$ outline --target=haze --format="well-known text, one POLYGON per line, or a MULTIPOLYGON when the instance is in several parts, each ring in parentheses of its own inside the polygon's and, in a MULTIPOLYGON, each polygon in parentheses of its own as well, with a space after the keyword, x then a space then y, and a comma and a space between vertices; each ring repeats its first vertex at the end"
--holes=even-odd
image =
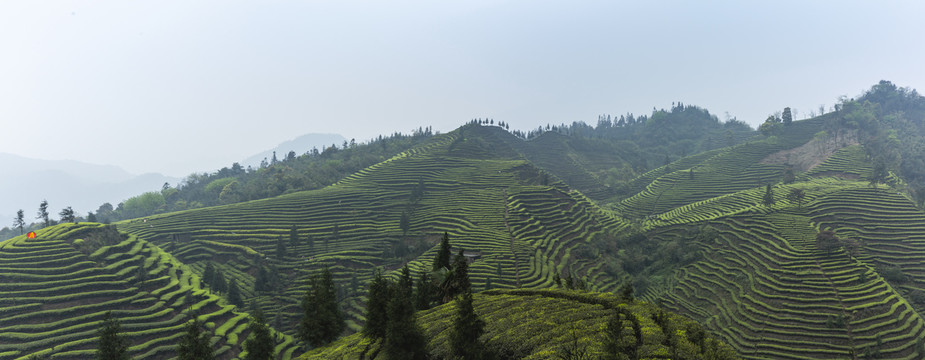
POLYGON ((922 2, 796 1, 766 3, 660 1, 633 5, 608 1, 582 2, 473 1, 462 3, 399 1, 382 2, 332 1, 160 1, 156 2, 78 1, 6 1, 0 4, 0 41, 5 56, 0 57, 0 151, 39 159, 69 159, 120 166, 134 173, 156 172, 178 177, 213 170, 305 133, 335 133, 361 141, 384 134, 427 126, 446 132, 475 117, 489 117, 525 129, 548 123, 595 122, 598 114, 649 114, 653 106, 667 108, 675 101, 701 106, 725 119, 725 112, 754 126, 785 106, 794 107, 800 120, 823 104, 828 109, 839 95, 854 96, 883 78, 918 90, 925 88, 925 50, 918 44, 925 28, 920 18, 925 11, 922 2))

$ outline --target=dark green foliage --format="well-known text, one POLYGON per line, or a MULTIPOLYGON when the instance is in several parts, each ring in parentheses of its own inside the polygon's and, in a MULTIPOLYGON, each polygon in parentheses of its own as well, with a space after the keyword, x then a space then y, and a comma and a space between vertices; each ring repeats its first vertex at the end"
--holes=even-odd
POLYGON ((783 184, 790 184, 797 180, 792 167, 787 167, 784 172, 782 179, 783 184))
POLYGON ((817 248, 826 253, 832 252, 838 249, 841 245, 841 241, 832 230, 828 229, 819 232, 816 237, 816 242, 817 248))
POLYGON ((869 182, 872 186, 877 184, 886 183, 888 178, 889 174, 887 170, 886 165, 882 160, 878 159, 874 161, 873 170, 869 178, 869 182))
POLYGON ((435 301, 435 299, 438 295, 438 288, 434 285, 429 273, 425 271, 422 271, 416 283, 416 290, 414 296, 415 307, 419 310, 425 310, 430 308, 435 301))
POLYGON ((782 122, 784 126, 790 126, 793 120, 791 109, 790 107, 785 107, 782 114, 782 122))
POLYGON ((254 290, 257 292, 265 292, 274 291, 276 284, 276 277, 264 266, 258 264, 258 270, 256 278, 255 276, 254 290))
POLYGON ((298 231, 296 225, 293 224, 290 229, 289 240, 289 247, 294 247, 298 246, 300 241, 299 240, 298 231))
POLYGON ((310 281, 310 288, 303 298, 301 303, 303 315, 299 329, 299 335, 302 340, 315 347, 323 345, 335 340, 346 328, 345 320, 339 308, 337 300, 337 291, 328 267, 324 267, 320 276, 313 276, 310 281))
POLYGON ((763 198, 763 204, 768 205, 772 205, 775 203, 774 196, 772 188, 770 184, 767 184, 765 194, 763 198))
POLYGON ((185 326, 186 332, 180 339, 177 348, 178 356, 178 360, 209 360, 214 359, 213 350, 210 344, 210 334, 204 330, 202 325, 194 315, 193 317, 185 326))
POLYGON ((791 188, 787 196, 788 200, 792 202, 796 202, 798 204, 798 208, 802 210, 802 205, 806 195, 805 191, 803 189, 795 188, 791 188))
POLYGON ((76 222, 76 216, 74 210, 69 206, 62 209, 59 213, 60 218, 61 216, 61 221, 62 223, 69 222, 76 222))
POLYGON ((413 281, 411 277, 410 270, 406 264, 402 269, 400 277, 398 283, 398 289, 401 295, 408 299, 413 299, 413 281))
POLYGON ((402 231, 403 235, 407 235, 408 232, 410 227, 410 216, 407 211, 402 211, 400 219, 400 223, 399 226, 402 231))
POLYGON ((286 245, 284 242, 283 237, 284 236, 280 235, 277 242, 276 249, 276 256, 278 260, 283 261, 287 255, 287 250, 286 245))
POLYGON ((388 304, 388 320, 386 326, 386 332, 383 347, 387 359, 394 360, 422 360, 427 358, 427 341, 421 329, 416 323, 414 314, 415 310, 410 298, 404 296, 402 291, 398 289, 393 289, 388 304))
POLYGON ((440 247, 434 259, 433 265, 432 267, 435 272, 441 269, 450 269, 450 259, 451 253, 448 233, 444 232, 440 245, 440 247))
POLYGON ((605 331, 605 345, 606 353, 610 354, 612 359, 638 359, 638 353, 643 342, 641 325, 636 315, 624 308, 618 308, 615 313, 608 322, 605 331), (629 329, 626 329, 628 324, 629 329))
POLYGON ((214 283, 215 275, 215 270, 214 266, 212 262, 207 262, 207 263, 203 272, 202 279, 206 284, 210 284, 210 285, 214 283))
POLYGON ((275 356, 275 342, 272 337, 269 327, 265 322, 264 316, 258 309, 253 316, 248 327, 250 334, 244 344, 244 349, 247 353, 244 360, 273 360, 275 356))
POLYGON ((620 289, 620 296, 622 300, 629 301, 633 301, 634 299, 634 289, 632 284, 628 282, 627 281, 620 289))
POLYGON ((227 300, 228 298, 229 303, 235 305, 239 307, 244 307, 244 302, 240 293, 236 280, 230 280, 228 283, 227 300))
POLYGON ((453 331, 450 337, 451 347, 455 355, 463 359, 482 359, 484 355, 484 346, 479 339, 484 332, 485 323, 478 316, 475 312, 473 306, 473 299, 470 291, 466 291, 461 295, 456 298, 456 316, 453 323, 453 331))
POLYGON ((228 286, 223 274, 221 271, 216 271, 213 282, 213 288, 216 292, 223 293, 227 291, 228 286))
POLYGON ((451 270, 447 273, 442 285, 443 295, 443 301, 446 302, 450 301, 458 295, 471 291, 471 284, 468 273, 468 261, 464 255, 464 251, 461 249, 454 259, 451 270))
POLYGON ((369 285, 365 316, 366 320, 363 330, 363 334, 371 338, 384 338, 386 334, 386 329, 389 321, 388 314, 388 310, 389 302, 392 297, 390 284, 383 276, 380 269, 377 267, 373 278, 369 285))
POLYGON ((557 287, 561 287, 562 285, 562 281, 560 276, 558 272, 556 272, 555 274, 554 272, 553 280, 557 287))
POLYGON ((104 316, 103 320, 97 333, 99 339, 96 355, 96 359, 103 360, 125 360, 130 358, 127 352, 129 344, 127 340, 121 335, 121 329, 120 322, 112 316, 111 312, 107 311, 104 316))

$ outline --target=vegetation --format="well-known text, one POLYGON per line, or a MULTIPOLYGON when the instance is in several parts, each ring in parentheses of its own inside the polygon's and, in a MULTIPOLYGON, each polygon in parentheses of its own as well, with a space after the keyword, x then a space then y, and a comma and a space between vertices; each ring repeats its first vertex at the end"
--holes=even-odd
POLYGON ((291 156, 242 175, 207 175, 202 182, 143 195, 118 207, 103 206, 93 215, 102 221, 139 216, 106 226, 62 215, 61 224, 40 229, 35 240, 21 235, 31 226, 14 219, 20 235, 0 245, 0 358, 87 358, 95 354, 96 326, 109 308, 123 320, 128 355, 138 358, 174 357, 192 313, 196 313, 216 358, 290 358, 309 348, 307 358, 451 358, 730 358, 730 350, 743 358, 919 358, 925 355, 925 266, 925 227, 918 162, 925 110, 917 93, 882 82, 855 99, 843 99, 833 113, 798 121, 788 109, 769 117, 762 136, 731 119, 723 124, 703 109, 679 104, 643 117, 602 117, 595 128, 578 122, 518 133, 490 120, 475 121, 447 134, 417 134, 403 148, 369 144, 337 147, 326 155, 291 156), (325 175, 308 173, 299 186, 279 185, 302 160, 308 165, 295 172, 338 169, 325 175), (180 192, 202 196, 199 206, 180 192), (305 179, 323 176, 327 179, 308 186, 305 179))

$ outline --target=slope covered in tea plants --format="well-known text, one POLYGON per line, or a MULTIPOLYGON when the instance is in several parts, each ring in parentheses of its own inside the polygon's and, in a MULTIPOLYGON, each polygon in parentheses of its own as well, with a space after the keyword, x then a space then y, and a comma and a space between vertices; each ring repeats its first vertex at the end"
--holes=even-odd
MULTIPOLYGON (((733 359, 738 358, 730 347, 705 332, 700 325, 686 318, 664 311, 649 303, 626 301, 612 294, 575 291, 547 290, 490 290, 475 295, 473 304, 476 313, 485 323, 485 333, 479 338, 490 353, 501 358, 524 359, 544 359, 567 358, 582 353, 588 358, 601 358, 608 354, 606 347, 615 332, 619 332, 619 345, 635 351, 639 358, 718 359, 733 359), (613 318, 620 318, 619 328, 610 324, 613 318), (635 333, 634 324, 640 331, 635 333)), ((435 358, 452 358, 449 340, 457 310, 455 301, 415 315, 416 320, 428 340, 428 350, 435 358)), ((309 352, 299 359, 382 359, 386 356, 380 350, 381 342, 371 340, 361 334, 354 334, 329 345, 309 352)))
MULTIPOLYGON (((183 327, 193 314, 205 323, 212 335, 211 342, 217 358, 226 359, 237 357, 248 334, 247 325, 249 315, 236 309, 222 298, 202 288, 199 279, 192 270, 158 247, 134 236, 123 237, 113 227, 87 223, 59 225, 40 230, 34 240, 22 236, 0 243, 0 342, 0 359, 25 359, 34 356, 51 359, 87 359, 95 356, 98 339, 97 331, 106 311, 120 321, 123 334, 130 343, 129 354, 136 358, 167 358, 176 356, 176 344, 183 332, 183 327)), ((295 349, 293 338, 279 334, 277 350, 282 359, 290 357, 295 349)))

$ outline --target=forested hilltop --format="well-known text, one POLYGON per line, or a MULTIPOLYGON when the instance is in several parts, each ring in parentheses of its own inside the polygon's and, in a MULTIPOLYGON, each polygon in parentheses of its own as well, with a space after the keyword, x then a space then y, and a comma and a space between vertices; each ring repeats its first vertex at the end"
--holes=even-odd
MULTIPOLYGON (((476 119, 445 135, 424 131, 404 139, 408 147, 358 155, 378 143, 349 145, 328 155, 291 156, 239 176, 212 174, 200 183, 203 190, 214 181, 247 184, 287 164, 305 161, 308 170, 345 159, 366 159, 372 164, 355 171, 330 171, 327 185, 304 191, 296 186, 226 204, 152 214, 103 224, 61 224, 40 230, 36 239, 20 236, 0 244, 3 292, 0 310, 9 320, 0 324, 0 337, 9 345, 27 340, 28 346, 0 348, 0 355, 23 359, 33 354, 55 358, 77 358, 91 352, 95 326, 103 321, 105 304, 123 304, 113 314, 123 319, 135 357, 170 356, 193 309, 221 359, 247 356, 258 351, 246 339, 271 339, 268 351, 281 357, 394 359, 467 354, 465 349, 500 358, 648 358, 913 359, 925 357, 925 264, 925 214, 922 210, 925 121, 925 100, 916 92, 883 81, 857 97, 842 99, 833 112, 798 121, 787 108, 769 117, 756 132, 736 121, 721 122, 704 109, 680 104, 641 118, 602 116, 594 127, 578 123, 511 132, 505 123, 476 119), (537 316, 524 320, 509 309, 522 309, 537 316)), ((221 203, 221 190, 210 201, 221 203)))

